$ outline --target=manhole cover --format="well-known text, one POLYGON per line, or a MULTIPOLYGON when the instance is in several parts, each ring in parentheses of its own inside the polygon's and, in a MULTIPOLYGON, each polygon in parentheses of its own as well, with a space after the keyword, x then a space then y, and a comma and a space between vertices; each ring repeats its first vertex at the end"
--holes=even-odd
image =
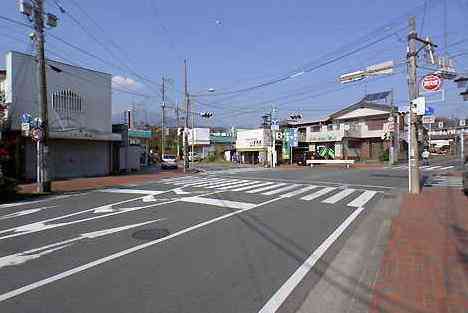
POLYGON ((132 235, 133 238, 141 240, 155 240, 168 236, 170 233, 168 229, 152 228, 154 229, 145 229, 134 232, 132 235))

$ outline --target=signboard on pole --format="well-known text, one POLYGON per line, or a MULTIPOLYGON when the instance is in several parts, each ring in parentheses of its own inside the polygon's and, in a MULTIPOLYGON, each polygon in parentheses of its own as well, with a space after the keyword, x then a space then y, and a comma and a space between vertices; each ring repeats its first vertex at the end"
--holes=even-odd
POLYGON ((36 129, 33 129, 32 134, 32 139, 35 141, 41 141, 43 137, 43 134, 42 129, 38 128, 34 128, 36 129))
POLYGON ((430 74, 423 77, 422 84, 423 89, 428 92, 433 92, 440 91, 442 84, 442 80, 438 75, 430 74))
POLYGON ((279 120, 272 120, 271 123, 271 129, 274 130, 279 130, 279 120))
POLYGON ((422 123, 425 124, 430 124, 435 123, 435 117, 432 115, 426 115, 422 117, 422 123))

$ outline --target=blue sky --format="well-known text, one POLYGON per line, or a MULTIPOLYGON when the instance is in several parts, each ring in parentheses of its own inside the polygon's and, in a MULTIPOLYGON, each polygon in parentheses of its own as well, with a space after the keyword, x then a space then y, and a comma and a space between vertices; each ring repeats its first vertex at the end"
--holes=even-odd
MULTIPOLYGON (((468 51, 468 33, 468 4, 468 0, 447 0, 447 22, 444 28, 443 1, 427 0, 427 9, 424 9, 424 1, 386 0, 270 1, 216 1, 212 0, 190 1, 173 0, 169 1, 136 0, 130 1, 63 0, 58 2, 95 37, 107 46, 106 50, 88 35, 66 14, 61 14, 52 0, 46 0, 46 10, 60 16, 59 27, 47 31, 98 56, 106 62, 85 55, 52 38, 48 38, 47 47, 56 54, 74 63, 121 76, 119 83, 136 93, 152 97, 132 96, 115 91, 113 98, 113 111, 118 112, 131 107, 132 101, 153 115, 158 115, 160 100, 156 84, 144 83, 140 77, 159 82, 163 74, 175 81, 168 93, 172 101, 182 101, 183 58, 187 58, 189 63, 189 87, 192 94, 206 94, 206 89, 215 88, 215 92, 195 100, 210 106, 197 104, 196 111, 214 111, 215 117, 209 124, 225 126, 257 126, 261 115, 273 105, 278 107, 280 116, 286 117, 290 112, 301 111, 307 120, 320 117, 353 103, 366 93, 394 89, 396 101, 402 109, 408 97, 404 64, 399 66, 396 75, 360 82, 343 88, 335 81, 340 74, 361 69, 365 66, 390 60, 400 62, 405 58, 408 13, 417 16, 418 31, 424 36, 430 35, 440 46, 439 52, 444 53, 444 31, 447 31, 448 54, 460 54, 468 51), (270 86, 228 96, 221 94, 252 86, 289 74, 300 72, 384 37, 388 37, 378 43, 331 64, 297 77, 270 86), (91 17, 99 24, 98 28, 87 15, 91 17), (76 6, 77 1, 86 14, 76 6)), ((25 52, 32 51, 27 38, 28 29, 0 21, 0 55, 11 49, 25 52)), ((462 102, 454 83, 446 82, 446 101, 432 104, 440 115, 468 116, 468 102, 462 102)), ((3 0, 1 6, 0 15, 26 22, 28 21, 18 13, 15 0, 3 0)), ((468 54, 456 58, 458 71, 468 71, 468 54)), ((428 73, 421 68, 420 74, 428 73)), ((0 66, 5 65, 2 57, 0 66)))

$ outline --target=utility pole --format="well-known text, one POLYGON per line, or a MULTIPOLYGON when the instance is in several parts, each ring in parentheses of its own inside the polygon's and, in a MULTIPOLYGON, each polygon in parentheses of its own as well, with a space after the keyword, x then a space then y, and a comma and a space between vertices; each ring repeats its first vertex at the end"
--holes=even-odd
POLYGON ((46 65, 44 49, 44 19, 43 0, 37 0, 33 2, 33 17, 35 34, 36 52, 36 75, 38 91, 37 93, 38 99, 38 111, 42 124, 42 139, 38 141, 37 146, 37 192, 51 192, 51 183, 48 176, 48 139, 49 135, 48 130, 48 114, 47 93, 46 70, 46 65))
POLYGON ((165 106, 165 79, 163 75, 162 80, 161 92, 162 96, 161 115, 161 156, 162 158, 165 153, 165 106))
POLYGON ((409 100, 410 100, 409 107, 409 125, 408 129, 409 133, 408 151, 409 175, 409 193, 420 194, 420 183, 419 160, 419 154, 416 125, 417 115, 415 114, 412 101, 418 97, 419 91, 419 87, 417 84, 417 49, 416 42, 418 39, 416 29, 416 19, 414 16, 409 18, 409 27, 410 31, 408 37, 408 52, 407 56, 408 66, 408 78, 409 100))
MULTIPOLYGON (((191 166, 193 169, 194 159, 194 150, 195 132, 195 127, 194 129, 195 123, 195 113, 193 112, 191 112, 191 119, 192 123, 191 128, 192 128, 191 137, 191 143, 192 141, 191 148, 191 166)), ((190 110, 193 111, 194 106, 192 103, 190 106, 190 110)))
POLYGON ((184 90, 185 110, 186 112, 184 129, 183 138, 184 138, 183 142, 184 164, 184 172, 188 172, 187 171, 189 167, 188 150, 188 132, 187 134, 188 129, 189 109, 189 100, 190 102, 188 90, 187 73, 187 61, 188 60, 184 59, 184 90))
POLYGON ((176 106, 176 125, 177 131, 176 135, 177 149, 177 160, 180 160, 180 136, 179 131, 180 127, 179 118, 180 120, 179 113, 179 105, 177 101, 176 106))

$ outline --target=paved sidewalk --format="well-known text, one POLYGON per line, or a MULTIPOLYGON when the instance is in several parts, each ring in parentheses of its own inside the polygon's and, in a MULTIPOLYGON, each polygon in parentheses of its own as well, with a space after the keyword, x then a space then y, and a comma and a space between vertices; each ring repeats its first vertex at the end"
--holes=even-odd
POLYGON ((419 196, 411 195, 405 195, 401 207, 399 215, 393 220, 390 237, 375 285, 373 299, 369 312, 375 313, 379 312, 394 313, 415 312, 436 313, 468 313, 468 198, 458 189, 425 189, 419 196))
MULTIPOLYGON (((183 169, 177 169, 177 170, 157 172, 153 173, 138 174, 117 176, 96 177, 90 178, 79 178, 52 182, 52 192, 66 192, 88 190, 113 186, 135 184, 139 184, 147 182, 156 181, 162 178, 183 175, 183 169)), ((36 184, 24 184, 19 186, 19 193, 34 193, 36 190, 36 184)))

